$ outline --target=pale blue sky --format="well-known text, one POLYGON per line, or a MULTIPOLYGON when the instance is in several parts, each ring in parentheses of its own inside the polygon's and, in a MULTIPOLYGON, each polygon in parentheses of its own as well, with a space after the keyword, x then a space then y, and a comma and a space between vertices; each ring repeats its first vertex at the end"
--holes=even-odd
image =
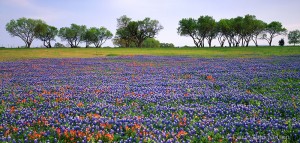
MULTIPOLYGON (((177 34, 178 21, 183 18, 197 18, 202 15, 206 15, 213 16, 216 20, 220 20, 222 18, 232 18, 238 16, 243 16, 247 14, 256 15, 257 18, 269 23, 272 21, 278 21, 282 22, 283 26, 290 30, 300 29, 300 0, 288 0, 284 1, 280 0, 0 0, 0 46, 14 46, 12 47, 25 45, 18 37, 12 37, 5 31, 5 25, 12 19, 17 19, 22 17, 40 19, 44 20, 45 22, 58 28, 69 26, 72 23, 83 25, 90 27, 94 26, 98 27, 103 26, 109 29, 114 35, 115 33, 117 24, 116 19, 123 15, 126 15, 134 20, 140 20, 149 17, 160 21, 164 28, 157 36, 157 39, 161 42, 173 43, 177 46, 181 46, 188 45, 193 46, 192 38, 182 37, 177 34)), ((38 46, 42 45, 41 41, 35 40, 32 46, 38 46)), ((273 44, 278 46, 278 40, 284 36, 280 36, 275 39, 273 44)), ((104 46, 113 46, 111 39, 104 44, 104 46)), ((259 45, 268 44, 265 42, 260 40, 259 45)), ((219 45, 216 39, 212 45, 219 45)), ((66 43, 57 38, 57 42, 66 43)), ((287 38, 285 37, 286 41, 287 44, 287 38)))

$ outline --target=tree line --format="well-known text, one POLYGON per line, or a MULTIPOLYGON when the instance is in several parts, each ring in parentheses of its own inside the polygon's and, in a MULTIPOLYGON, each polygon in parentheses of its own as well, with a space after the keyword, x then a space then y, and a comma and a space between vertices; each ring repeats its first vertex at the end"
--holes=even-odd
POLYGON ((254 15, 246 15, 243 17, 239 16, 235 18, 227 19, 221 19, 220 21, 216 21, 213 17, 209 16, 201 16, 197 19, 189 18, 185 18, 179 21, 178 34, 182 36, 187 36, 192 38, 196 47, 205 47, 205 39, 210 47, 213 39, 217 39, 221 47, 223 47, 225 42, 228 42, 229 47, 236 46, 236 47, 241 46, 249 46, 249 44, 252 40, 257 47, 258 45, 258 39, 263 39, 268 41, 270 47, 275 36, 281 35, 285 35, 287 31, 280 22, 274 21, 268 24, 262 21, 257 19, 254 15))
MULTIPOLYGON (((163 27, 158 20, 153 20, 148 17, 142 20, 133 21, 133 20, 125 15, 124 15, 117 19, 117 27, 115 37, 106 27, 92 27, 88 28, 84 25, 71 24, 70 27, 63 27, 59 29, 53 26, 49 25, 45 22, 39 19, 21 18, 16 20, 12 20, 6 24, 6 29, 10 34, 11 36, 15 36, 21 38, 25 42, 25 46, 29 48, 31 45, 34 39, 38 39, 42 41, 44 46, 48 48, 52 48, 51 41, 55 41, 56 36, 60 37, 62 41, 66 41, 70 46, 71 48, 75 48, 79 46, 79 44, 84 42, 86 47, 90 47, 92 45, 95 47, 101 47, 107 40, 112 39, 114 45, 121 47, 176 47, 171 43, 161 43, 154 38, 163 28, 163 27)), ((212 40, 217 39, 221 47, 223 47, 226 41, 230 47, 235 46, 248 46, 251 41, 258 47, 258 39, 265 39, 271 47, 274 37, 281 35, 286 35, 287 31, 280 22, 276 21, 269 23, 267 23, 257 19, 254 15, 246 15, 243 17, 239 16, 235 18, 227 19, 223 19, 216 21, 212 16, 201 16, 197 19, 189 18, 184 18, 179 21, 179 26, 177 29, 178 35, 191 37, 196 47, 205 47, 205 40, 210 48, 212 45, 212 40)), ((294 45, 300 43, 300 33, 299 29, 294 31, 290 31, 288 35, 289 43, 294 45)), ((56 42, 55 46, 63 47, 65 45, 56 42)))
POLYGON ((38 39, 42 41, 45 47, 52 48, 51 41, 54 41, 56 36, 60 37, 63 41, 67 41, 68 44, 73 48, 78 47, 79 43, 85 42, 87 47, 92 44, 96 47, 101 47, 103 43, 107 40, 112 38, 113 34, 109 30, 104 27, 96 28, 97 27, 92 27, 88 29, 85 25, 81 25, 73 24, 69 27, 63 27, 58 30, 56 27, 48 25, 44 21, 33 19, 21 18, 16 20, 12 20, 6 25, 6 29, 12 36, 16 36, 22 39, 25 43, 26 47, 30 47, 34 39, 38 39))

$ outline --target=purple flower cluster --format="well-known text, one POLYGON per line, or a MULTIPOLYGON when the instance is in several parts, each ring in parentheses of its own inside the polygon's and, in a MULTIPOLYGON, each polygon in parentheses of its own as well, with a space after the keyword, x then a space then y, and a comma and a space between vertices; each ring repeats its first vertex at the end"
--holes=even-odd
POLYGON ((300 56, 247 59, 212 59, 180 57, 127 56, 86 59, 39 59, 0 63, 0 142, 121 142, 246 142, 300 142, 300 137, 300 56))

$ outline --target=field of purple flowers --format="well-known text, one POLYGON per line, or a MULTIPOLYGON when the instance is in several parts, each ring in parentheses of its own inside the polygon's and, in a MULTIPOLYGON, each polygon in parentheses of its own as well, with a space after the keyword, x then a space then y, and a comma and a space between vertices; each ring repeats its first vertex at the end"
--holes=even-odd
POLYGON ((100 142, 251 142, 300 142, 300 57, 278 57, 258 59, 212 59, 179 57, 130 56, 126 57, 112 57, 88 59, 46 59, 26 60, 14 62, 0 62, 0 142, 100 142))

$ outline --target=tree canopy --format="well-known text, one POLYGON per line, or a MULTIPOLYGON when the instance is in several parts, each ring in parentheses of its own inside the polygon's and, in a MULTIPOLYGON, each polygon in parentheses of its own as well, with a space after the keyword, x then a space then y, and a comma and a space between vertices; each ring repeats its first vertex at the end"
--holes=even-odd
POLYGON ((113 34, 107 29, 105 27, 95 28, 97 27, 92 27, 87 30, 86 31, 84 35, 83 39, 86 43, 86 47, 87 47, 91 44, 95 44, 93 45, 97 48, 102 46, 107 40, 112 38, 113 34))
MULTIPOLYGON (((253 15, 238 16, 233 18, 216 20, 213 17, 205 15, 207 16, 200 16, 196 19, 192 18, 184 18, 179 21, 179 25, 176 32, 181 36, 191 37, 196 47, 205 47, 206 41, 210 48, 214 39, 218 40, 221 47, 228 43, 228 47, 239 46, 244 46, 248 47, 250 42, 253 42, 258 47, 258 39, 266 40, 271 47, 274 38, 280 35, 286 35, 287 31, 280 22, 274 21, 270 23, 266 23, 263 21, 258 19, 253 15)), ((42 41, 44 46, 48 48, 52 48, 51 41, 55 41, 56 36, 60 37, 62 41, 66 41, 72 48, 79 47, 80 43, 85 42, 87 48, 91 45, 95 47, 101 47, 107 40, 112 39, 113 35, 106 27, 94 27, 88 28, 84 25, 71 24, 71 27, 63 27, 58 30, 56 27, 49 25, 40 19, 21 18, 16 20, 12 20, 6 24, 6 29, 10 34, 12 36, 16 36, 22 39, 25 43, 26 47, 30 47, 34 39, 38 39, 42 41)), ((158 20, 154 20, 147 17, 142 20, 137 20, 135 21, 125 15, 124 15, 117 19, 117 27, 115 36, 112 41, 115 46, 124 47, 147 47, 152 42, 159 47, 174 47, 165 43, 160 43, 156 41, 155 37, 163 28, 163 27, 158 20)), ((294 45, 300 43, 299 36, 300 38, 299 29, 291 32, 288 35, 289 43, 294 45)))
POLYGON ((208 16, 200 16, 197 20, 192 18, 184 18, 179 21, 179 26, 177 30, 179 35, 191 37, 196 47, 204 47, 204 41, 206 40, 211 48, 211 43, 213 39, 217 38, 219 42, 222 48, 227 40, 229 47, 236 46, 236 47, 241 46, 248 46, 252 40, 257 47, 258 45, 258 40, 260 35, 262 35, 259 39, 264 39, 268 41, 269 45, 271 45, 273 38, 279 35, 285 34, 286 30, 287 29, 283 28, 280 22, 272 22, 269 24, 255 18, 257 17, 253 15, 246 15, 243 17, 239 16, 234 18, 228 19, 222 19, 217 22, 212 17, 208 16))
POLYGON ((160 42, 154 38, 148 38, 143 42, 142 47, 149 48, 156 48, 160 47, 160 42))
POLYGON ((56 27, 48 25, 45 23, 40 23, 39 25, 38 23, 36 30, 37 34, 37 38, 41 40, 42 42, 43 40, 43 45, 48 48, 49 48, 53 47, 51 45, 51 41, 54 41, 56 36, 58 33, 58 31, 56 27))
POLYGON ((159 31, 163 29, 163 26, 160 25, 159 21, 155 20, 151 20, 150 18, 146 18, 143 20, 133 21, 125 15, 117 19, 118 25, 115 38, 114 39, 114 43, 115 45, 129 47, 131 43, 134 43, 136 47, 142 47, 143 42, 147 39, 149 38, 153 38, 157 35, 159 31))
POLYGON ((10 34, 12 36, 16 36, 20 38, 25 42, 25 46, 29 49, 34 39, 37 38, 38 33, 37 26, 44 23, 42 20, 30 19, 30 18, 28 19, 23 17, 23 18, 18 19, 16 20, 12 20, 8 23, 6 25, 6 29, 10 34))
POLYGON ((71 47, 72 48, 78 47, 79 43, 81 43, 82 42, 84 38, 83 39, 84 34, 86 31, 86 26, 84 25, 71 24, 71 26, 69 27, 64 27, 60 28, 58 36, 64 41, 67 41, 68 43, 71 47))
POLYGON ((272 44, 273 38, 279 35, 285 35, 287 31, 282 25, 281 23, 277 21, 272 21, 274 22, 269 23, 266 27, 264 31, 264 33, 261 38, 266 40, 269 44, 270 47, 272 44))
POLYGON ((295 31, 290 31, 288 35, 288 41, 289 39, 288 43, 290 44, 293 44, 295 47, 295 45, 300 43, 300 31, 298 30, 293 30, 295 31))

